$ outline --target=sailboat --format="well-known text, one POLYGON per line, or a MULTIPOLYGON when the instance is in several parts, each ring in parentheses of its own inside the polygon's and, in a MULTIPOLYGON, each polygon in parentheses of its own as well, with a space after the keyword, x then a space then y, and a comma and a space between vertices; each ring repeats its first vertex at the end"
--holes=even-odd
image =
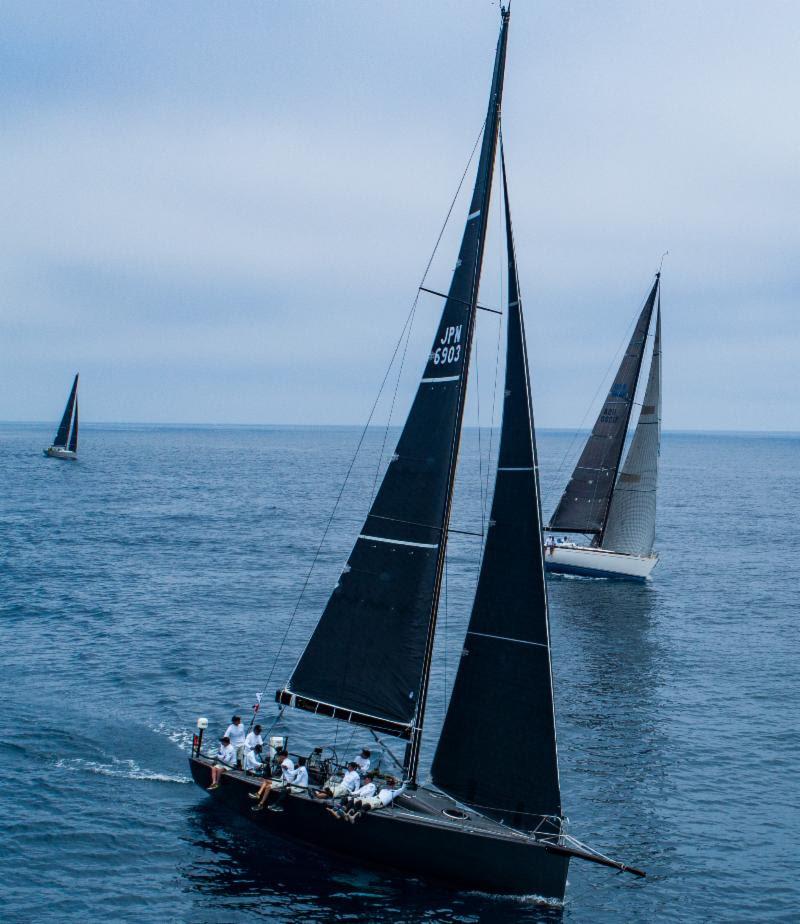
MULTIPOLYGON (((564 898, 569 860, 577 857, 643 875, 580 844, 564 831, 559 781, 537 467, 528 368, 504 162, 503 173, 508 257, 507 348, 504 409, 492 511, 476 593, 453 690, 433 760, 430 781, 420 778, 420 757, 448 533, 499 130, 509 15, 504 9, 474 190, 457 262, 432 347, 398 445, 341 576, 291 677, 275 694, 281 713, 290 707, 361 727, 381 741, 384 735, 405 743, 401 772, 406 789, 385 808, 370 812, 354 825, 341 822, 308 791, 290 793, 281 812, 249 812, 259 779, 234 769, 224 773, 210 797, 275 834, 375 864, 469 889, 564 898)), ((207 789, 214 760, 201 749, 206 719, 200 718, 190 761, 193 779, 207 789)))
POLYGON ((612 385, 570 480, 546 529, 552 533, 581 534, 592 539, 583 544, 552 535, 546 541, 546 568, 549 572, 606 578, 646 581, 659 560, 654 551, 658 465, 660 447, 661 397, 661 316, 659 270, 644 304, 612 385), (620 465, 631 419, 651 325, 654 329, 650 369, 638 419, 624 463, 620 465))
POLYGON ((44 455, 53 458, 77 461, 78 427, 78 402, 77 393, 79 374, 76 374, 58 430, 53 443, 50 447, 44 450, 44 455))

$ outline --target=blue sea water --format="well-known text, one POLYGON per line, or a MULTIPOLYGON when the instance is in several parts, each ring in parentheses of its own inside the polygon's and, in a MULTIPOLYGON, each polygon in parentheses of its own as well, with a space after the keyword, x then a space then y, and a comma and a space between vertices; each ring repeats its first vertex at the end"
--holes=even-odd
MULTIPOLYGON (((305 641, 349 551, 374 482, 383 432, 370 432, 292 625, 288 622, 357 442, 358 430, 346 428, 85 427, 78 464, 44 459, 51 428, 8 424, 0 427, 0 752, 0 897, 3 921, 449 921, 796 921, 800 819, 798 772, 798 622, 800 437, 665 434, 657 532, 661 561, 647 586, 555 577, 549 584, 563 801, 574 835, 649 872, 644 881, 573 861, 564 907, 452 890, 330 858, 257 832, 247 821, 227 818, 189 781, 187 754, 195 717, 206 714, 219 733, 235 709, 248 714, 257 690, 283 682, 305 641)), ((442 611, 428 725, 428 762, 465 629, 479 549, 474 537, 454 536, 449 554, 447 599, 442 611)), ((453 526, 480 530, 489 438, 468 430, 453 526)), ((568 472, 559 466, 571 437, 548 431, 539 435, 545 509, 550 510, 568 472)), ((293 751, 332 735, 342 751, 364 744, 357 729, 321 727, 311 716, 286 714, 293 751)))

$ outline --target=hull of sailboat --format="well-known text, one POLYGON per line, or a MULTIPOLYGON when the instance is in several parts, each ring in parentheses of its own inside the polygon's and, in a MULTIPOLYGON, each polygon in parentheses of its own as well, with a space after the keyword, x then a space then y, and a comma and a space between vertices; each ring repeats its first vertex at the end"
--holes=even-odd
POLYGON ((52 446, 43 451, 45 456, 58 459, 76 461, 77 459, 77 453, 62 447, 52 446))
POLYGON ((549 546, 545 548, 545 565, 547 572, 597 578, 642 581, 647 580, 658 561, 658 555, 644 556, 632 555, 596 548, 577 546, 562 545, 553 547, 549 546))
MULTIPOLYGON (((569 859, 528 838, 505 832, 499 837, 492 837, 478 819, 472 829, 467 821, 449 823, 438 813, 408 810, 400 806, 369 813, 354 824, 334 818, 320 802, 302 797, 284 799, 284 812, 252 811, 253 803, 248 794, 256 792, 261 779, 228 772, 222 777, 220 787, 209 794, 218 802, 253 821, 262 830, 374 866, 392 869, 464 889, 500 894, 533 895, 559 900, 564 898, 569 859)), ((190 758, 191 772, 196 783, 205 789, 210 783, 211 762, 204 759, 190 758)))

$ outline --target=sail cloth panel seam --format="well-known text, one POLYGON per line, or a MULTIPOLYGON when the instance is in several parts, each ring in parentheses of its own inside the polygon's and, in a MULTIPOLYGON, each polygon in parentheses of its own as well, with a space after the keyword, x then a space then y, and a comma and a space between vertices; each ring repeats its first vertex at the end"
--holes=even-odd
POLYGON ((473 630, 468 630, 467 634, 503 641, 519 644, 529 645, 546 648, 550 648, 547 644, 530 641, 492 634, 488 633, 480 632, 473 630))
POLYGON ((462 377, 459 375, 452 376, 438 377, 425 378, 421 379, 421 384, 427 384, 447 382, 457 381, 462 377))
POLYGON ((364 534, 360 534, 358 538, 364 540, 390 544, 430 549, 437 549, 440 543, 424 543, 414 542, 383 537, 378 537, 364 534))

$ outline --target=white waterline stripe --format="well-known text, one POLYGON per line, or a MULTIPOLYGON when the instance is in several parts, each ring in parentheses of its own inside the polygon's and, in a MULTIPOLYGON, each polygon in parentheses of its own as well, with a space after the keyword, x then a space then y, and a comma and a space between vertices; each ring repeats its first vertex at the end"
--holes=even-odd
POLYGON ((498 467, 497 471, 533 471, 533 467, 498 467))
POLYGON ((371 536, 372 535, 360 534, 359 539, 384 543, 432 549, 438 548, 438 544, 430 544, 407 541, 371 536))
POLYGON ((479 216, 481 212, 481 210, 479 209, 469 215, 467 220, 469 221, 479 216))
POLYGON ((522 640, 496 635, 489 634, 470 630, 467 634, 469 635, 473 635, 500 640, 532 646, 547 648, 549 647, 545 644, 522 640))
POLYGON ((454 376, 440 377, 424 378, 421 380, 421 384, 432 383, 445 382, 456 381, 461 378, 459 374, 454 376))

